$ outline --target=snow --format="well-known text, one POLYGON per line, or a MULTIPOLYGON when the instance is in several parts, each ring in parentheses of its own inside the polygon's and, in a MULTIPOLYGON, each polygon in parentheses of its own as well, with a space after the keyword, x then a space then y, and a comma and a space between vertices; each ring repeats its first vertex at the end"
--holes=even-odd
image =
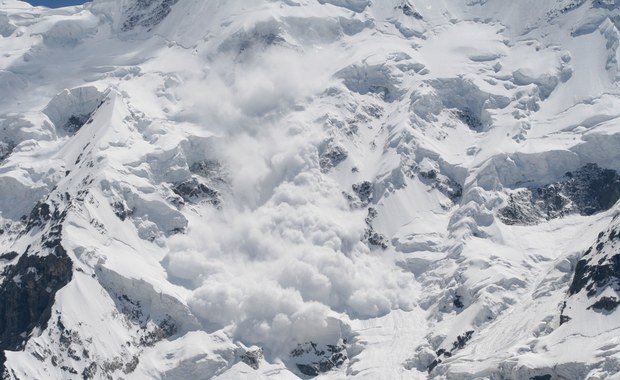
POLYGON ((11 96, 0 97, 0 201, 3 253, 35 254, 46 229, 26 231, 27 217, 38 202, 53 202, 67 214, 62 223, 62 244, 74 264, 73 280, 57 293, 49 324, 31 332, 23 351, 6 351, 8 378, 37 378, 284 379, 307 378, 302 366, 329 366, 317 379, 530 378, 534 376, 611 378, 618 375, 617 311, 607 316, 590 310, 587 296, 567 294, 577 261, 611 223, 619 205, 590 216, 573 214, 531 225, 506 225, 496 216, 514 190, 546 186, 589 163, 620 171, 617 10, 569 0, 486 1, 330 0, 190 0, 164 1, 96 0, 81 6, 56 9, 35 8, 16 0, 0 0, 0 91, 11 96), (252 348, 262 350, 257 369, 242 359, 252 348), (560 324, 560 307, 566 300, 573 320, 560 324), (295 356, 298 347, 315 347, 295 356))

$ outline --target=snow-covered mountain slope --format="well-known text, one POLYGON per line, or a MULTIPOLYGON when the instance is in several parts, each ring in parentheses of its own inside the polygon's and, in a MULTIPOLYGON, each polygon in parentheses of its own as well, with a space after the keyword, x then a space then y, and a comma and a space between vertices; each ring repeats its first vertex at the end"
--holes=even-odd
POLYGON ((0 277, 0 359, 4 379, 341 379, 603 379, 620 377, 619 319, 620 159, 620 1, 605 0, 96 0, 83 6, 56 9, 36 8, 17 0, 0 0, 0 277))

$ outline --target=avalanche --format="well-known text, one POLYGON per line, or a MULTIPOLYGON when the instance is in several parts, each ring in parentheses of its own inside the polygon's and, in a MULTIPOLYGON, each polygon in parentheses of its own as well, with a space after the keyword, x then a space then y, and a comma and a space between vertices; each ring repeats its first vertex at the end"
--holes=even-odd
POLYGON ((603 379, 620 377, 619 319, 620 291, 620 86, 620 0, 95 0, 82 6, 53 9, 31 6, 19 0, 0 0, 0 252, 0 372, 5 379, 517 379, 603 379))

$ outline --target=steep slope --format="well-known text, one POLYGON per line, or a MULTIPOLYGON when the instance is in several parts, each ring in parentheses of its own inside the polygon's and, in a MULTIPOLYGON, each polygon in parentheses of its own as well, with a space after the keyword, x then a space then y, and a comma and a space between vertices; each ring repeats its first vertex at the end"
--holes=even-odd
POLYGON ((0 361, 4 378, 160 379, 433 378, 605 378, 617 375, 620 362, 614 334, 619 325, 617 249, 620 184, 617 4, 612 1, 538 0, 515 1, 401 0, 97 0, 83 6, 49 10, 15 0, 0 1, 0 89, 9 96, 0 97, 0 242, 0 361))

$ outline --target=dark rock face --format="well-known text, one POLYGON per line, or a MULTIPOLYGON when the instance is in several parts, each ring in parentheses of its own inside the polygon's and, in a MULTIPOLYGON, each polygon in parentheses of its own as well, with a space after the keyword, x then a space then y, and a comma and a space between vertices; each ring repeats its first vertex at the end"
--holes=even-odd
POLYGON ((121 31, 129 31, 134 29, 139 26, 141 27, 150 29, 160 23, 171 11, 173 5, 177 3, 178 0, 135 0, 131 6, 130 5, 126 11, 127 17, 122 25, 121 31))
POLYGON ((256 370, 258 369, 261 361, 263 360, 264 356, 262 348, 254 350, 249 350, 244 353, 240 356, 240 360, 252 368, 256 370))
POLYGON ((82 373, 82 378, 86 380, 87 379, 92 379, 95 377, 98 368, 96 363, 92 362, 88 367, 84 368, 84 369, 82 373))
POLYGON ((522 224, 529 225, 534 224, 541 220, 548 220, 560 217, 573 213, 579 213, 583 215, 590 215, 611 208, 620 198, 620 176, 616 171, 602 168, 595 164, 588 164, 574 172, 569 172, 558 182, 539 188, 521 190, 510 195, 507 206, 499 210, 499 218, 506 224, 522 224))
POLYGON ((362 204, 362 207, 366 206, 373 201, 373 193, 374 187, 372 183, 367 181, 361 183, 352 185, 352 190, 358 197, 362 204))
POLYGON ((205 202, 219 208, 221 204, 220 195, 218 191, 210 187, 195 177, 192 177, 184 181, 175 184, 172 189, 176 194, 183 198, 184 201, 190 203, 200 203, 205 202))
POLYGON ((475 331, 470 330, 461 335, 457 336, 457 340, 453 344, 452 348, 449 351, 445 349, 440 349, 436 352, 437 358, 429 365, 428 370, 429 373, 440 364, 442 363, 441 357, 449 358, 457 351, 465 347, 466 345, 471 339, 475 331))
MULTIPOLYGON (((616 216, 612 221, 610 227, 605 231, 600 233, 596 242, 588 249, 577 263, 573 279, 568 290, 569 298, 584 291, 588 299, 594 299, 594 301, 587 309, 604 314, 609 314, 617 309, 620 303, 620 216, 616 216), (601 295, 609 289, 615 292, 616 296, 601 295)), ((567 301, 563 303, 560 315, 561 324, 571 321, 570 316, 566 315, 567 301)))
POLYGON ((451 351, 452 352, 464 348, 468 341, 471 340, 474 331, 467 331, 462 335, 458 336, 456 341, 454 342, 453 343, 453 347, 451 351))
MULTIPOLYGON (((28 218, 24 217, 26 224, 26 229, 29 231, 37 227, 41 227, 46 223, 52 218, 52 211, 49 204, 40 202, 35 205, 28 218)), ((58 217, 58 215, 55 216, 58 217)))
POLYGON ((568 178, 563 187, 569 199, 574 203, 581 214, 586 215, 591 215, 597 212, 611 208, 620 198, 620 176, 616 171, 608 169, 603 169, 594 164, 589 164, 574 173, 566 173, 568 178))
POLYGON ((227 174, 220 162, 213 160, 203 160, 191 164, 189 168, 193 175, 188 179, 172 184, 172 190, 176 196, 170 198, 169 201, 179 208, 188 203, 193 204, 206 203, 220 209, 222 205, 222 195, 221 191, 226 189, 228 185, 228 179, 227 174))
POLYGON ((572 318, 564 314, 566 309, 567 303, 565 300, 562 304, 560 311, 560 326, 564 324, 565 323, 569 322, 572 318))
POLYGON ((135 300, 126 294, 117 294, 106 288, 114 301, 118 310, 125 318, 127 323, 135 326, 139 328, 139 333, 132 344, 143 347, 151 347, 162 340, 170 337, 174 335, 178 332, 178 324, 168 315, 162 316, 157 318, 149 314, 143 312, 143 306, 139 300, 135 300))
POLYGON ((0 260, 11 261, 16 258, 19 254, 16 252, 12 251, 10 252, 5 253, 1 255, 0 256, 0 260))
POLYGON ((484 128, 484 124, 476 114, 469 108, 465 108, 460 110, 456 110, 455 113, 458 119, 468 126, 472 131, 482 132, 484 128))
POLYGON ((371 206, 368 210, 368 216, 364 219, 367 226, 363 237, 363 241, 365 241, 372 247, 379 247, 385 250, 388 248, 387 238, 381 234, 375 231, 372 225, 372 221, 378 216, 376 209, 371 206))
POLYGON ((616 292, 620 291, 620 221, 617 216, 610 228, 606 231, 600 234, 595 244, 586 251, 582 259, 577 263, 574 277, 569 289, 569 294, 574 295, 586 289, 588 297, 594 297, 598 295, 605 289, 610 287, 616 292))
POLYGON ((291 352, 290 357, 302 360, 305 359, 303 363, 297 363, 296 365, 300 372, 306 376, 315 377, 322 373, 327 372, 335 368, 342 366, 347 359, 346 347, 344 342, 333 345, 320 346, 313 342, 309 342, 301 344, 291 352))
POLYGON ((0 288, 0 349, 5 350, 15 350, 22 349, 27 338, 35 327, 45 328, 51 315, 51 310, 56 292, 67 284, 72 279, 72 263, 62 246, 57 245, 53 253, 46 256, 39 256, 24 254, 19 260, 16 265, 8 268, 4 282, 0 288))
POLYGON ((70 134, 74 134, 80 130, 89 120, 92 114, 87 114, 83 115, 71 115, 67 122, 63 127, 66 132, 70 134))
POLYGON ((325 143, 324 146, 320 147, 319 156, 319 162, 322 173, 326 173, 337 166, 348 158, 348 154, 345 149, 337 145, 330 141, 325 143))
POLYGON ((10 155, 13 149, 12 145, 8 143, 0 141, 0 162, 6 158, 10 155))
POLYGON ((454 299, 453 302, 453 304, 457 309, 461 309, 465 306, 464 305, 461 299, 461 296, 457 294, 454 299))
POLYGON ((589 307, 587 308, 600 312, 608 311, 609 312, 614 311, 620 303, 620 300, 614 297, 603 297, 589 307))
POLYGON ((422 182, 436 189, 449 198, 454 203, 458 203, 462 196, 462 186, 458 183, 447 176, 444 175, 435 170, 425 171, 420 171, 420 168, 415 167, 411 170, 419 174, 419 177, 422 182))
POLYGON ((532 192, 528 190, 523 190, 510 195, 507 206, 499 210, 498 217, 504 224, 513 225, 533 225, 542 220, 542 211, 538 208, 536 203, 532 197, 532 192))
POLYGON ((419 20, 422 20, 423 18, 421 14, 415 10, 413 6, 408 2, 410 1, 404 0, 401 5, 396 6, 396 9, 399 9, 407 16, 413 17, 419 20))
MULTIPOLYGON (((61 243, 62 226, 66 213, 58 211, 58 204, 39 203, 32 211, 26 222, 27 231, 38 230, 42 232, 41 244, 34 253, 30 246, 19 258, 16 264, 7 266, 2 274, 3 281, 0 287, 0 351, 23 349, 34 328, 45 329, 51 316, 51 311, 57 291, 69 283, 72 279, 73 265, 61 243)), ((2 257, 13 261, 18 255, 14 252, 9 252, 2 257)), ((0 361, 0 373, 4 371, 4 361, 0 361)))
POLYGON ((111 204, 111 205, 115 214, 121 221, 125 221, 125 220, 133 215, 134 211, 134 210, 129 209, 124 200, 120 199, 115 201, 111 204))
POLYGON ((529 378, 532 380, 551 380, 552 378, 552 376, 548 374, 546 375, 539 375, 529 378))

